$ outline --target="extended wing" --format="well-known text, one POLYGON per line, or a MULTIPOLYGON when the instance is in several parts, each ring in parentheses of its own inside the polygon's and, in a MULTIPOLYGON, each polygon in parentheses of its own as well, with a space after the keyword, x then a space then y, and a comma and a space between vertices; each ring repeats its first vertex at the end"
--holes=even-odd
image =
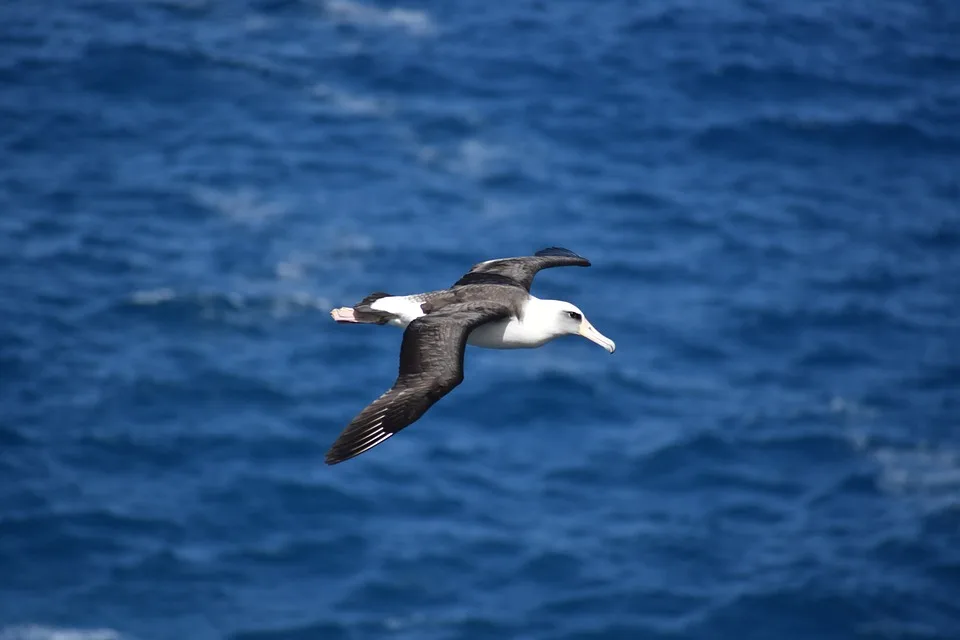
POLYGON ((417 420, 435 403, 462 382, 465 345, 470 332, 483 324, 507 317, 511 312, 508 306, 487 302, 465 302, 448 305, 436 312, 420 317, 409 324, 404 333, 400 354, 399 374, 393 386, 356 416, 340 435, 326 455, 326 464, 336 464, 358 455, 381 443, 417 420))
POLYGON ((507 258, 491 260, 474 265, 472 269, 455 283, 453 287, 470 284, 501 284, 518 286, 530 291, 533 279, 541 269, 565 266, 576 266, 587 267, 591 264, 587 259, 563 248, 554 247, 538 251, 532 256, 507 258))

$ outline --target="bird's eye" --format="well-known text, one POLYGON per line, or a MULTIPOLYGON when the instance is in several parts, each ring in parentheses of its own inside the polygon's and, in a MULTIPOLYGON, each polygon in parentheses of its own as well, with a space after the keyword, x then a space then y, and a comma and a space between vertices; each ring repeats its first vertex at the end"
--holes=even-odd
POLYGON ((568 311, 567 313, 566 311, 567 316, 574 320, 578 321, 582 320, 582 316, 580 313, 572 311, 568 311))

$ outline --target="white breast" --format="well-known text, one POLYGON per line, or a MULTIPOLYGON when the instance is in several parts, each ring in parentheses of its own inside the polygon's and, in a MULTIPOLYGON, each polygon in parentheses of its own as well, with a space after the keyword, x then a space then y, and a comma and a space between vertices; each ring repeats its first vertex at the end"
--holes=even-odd
POLYGON ((551 337, 514 318, 483 325, 474 330, 468 338, 468 344, 485 348, 500 349, 534 348, 544 345, 551 337))

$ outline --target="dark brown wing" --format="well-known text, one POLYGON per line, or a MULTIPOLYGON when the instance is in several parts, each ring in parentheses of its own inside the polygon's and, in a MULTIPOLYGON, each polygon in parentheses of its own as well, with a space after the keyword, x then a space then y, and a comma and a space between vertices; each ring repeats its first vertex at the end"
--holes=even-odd
POLYGON ((327 453, 325 459, 327 464, 336 464, 358 455, 379 444, 420 418, 432 405, 462 382, 465 345, 471 331, 482 324, 507 317, 511 313, 508 306, 486 302, 466 302, 449 305, 434 313, 415 319, 405 330, 401 347, 399 374, 392 388, 357 415, 343 431, 327 453))
POLYGON ((529 291, 535 276, 541 269, 564 266, 576 266, 587 267, 591 264, 588 260, 564 248, 553 247, 538 251, 533 256, 508 258, 486 261, 476 265, 456 283, 453 287, 470 284, 503 284, 519 286, 529 291))

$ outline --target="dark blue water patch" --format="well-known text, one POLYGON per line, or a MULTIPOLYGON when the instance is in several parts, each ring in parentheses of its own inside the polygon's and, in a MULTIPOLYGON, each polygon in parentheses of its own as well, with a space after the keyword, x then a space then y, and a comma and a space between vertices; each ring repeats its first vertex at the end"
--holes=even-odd
MULTIPOLYGON (((948 361, 938 363, 930 362, 915 377, 911 376, 910 384, 927 391, 937 391, 949 393, 956 389, 955 385, 960 376, 960 366, 948 361)), ((944 402, 949 402, 952 394, 944 397, 944 402)))
POLYGON ((299 627, 294 627, 247 631, 240 631, 227 636, 232 640, 308 640, 316 638, 329 638, 333 640, 350 638, 355 637, 348 632, 346 625, 320 622, 299 627))
MULTIPOLYGON (((0 423, 0 444, 5 452, 15 451, 16 447, 26 445, 30 443, 30 438, 16 426, 12 424, 6 424, 0 423)), ((0 461, 5 460, 1 456, 0 461)), ((22 401, 21 398, 16 400, 22 401)))
POLYGON ((736 330, 746 343, 761 349, 781 349, 792 346, 799 341, 814 340, 825 332, 854 332, 865 326, 869 326, 874 335, 886 335, 892 340, 908 335, 915 327, 897 318, 886 309, 878 305, 839 301, 835 303, 820 304, 790 308, 786 306, 768 306, 762 309, 744 308, 737 310, 736 330))
POLYGON ((786 100, 800 101, 804 104, 846 104, 862 104, 871 100, 881 100, 893 98, 899 95, 898 86, 875 78, 845 78, 834 68, 827 67, 812 71, 795 61, 773 62, 761 59, 721 62, 690 84, 690 89, 702 98, 715 99, 726 99, 734 103, 743 103, 755 107, 766 103, 779 104, 786 100))
MULTIPOLYGON (((916 239, 926 248, 952 252, 956 247, 960 246, 960 223, 950 221, 945 219, 937 225, 916 230, 913 234, 916 239)), ((955 193, 951 192, 947 196, 952 198, 955 193)))
POLYGON ((323 566, 323 575, 329 578, 338 575, 348 578, 354 574, 358 565, 364 563, 368 557, 368 544, 363 537, 357 535, 316 540, 308 538, 294 539, 278 542, 261 544, 257 546, 252 543, 233 552, 223 554, 223 560, 237 567, 253 580, 258 580, 257 576, 272 574, 278 580, 287 580, 291 575, 304 574, 313 574, 315 570, 310 567, 315 564, 323 566))
POLYGON ((925 545, 917 544, 902 533, 899 537, 890 536, 876 545, 873 555, 877 562, 913 576, 913 580, 918 584, 931 579, 934 583, 946 585, 956 578, 960 569, 951 539, 956 536, 954 532, 944 532, 943 545, 938 549, 925 545))
POLYGON ((957 526, 960 515, 957 510, 947 503, 926 515, 922 521, 922 527, 926 535, 935 548, 939 558, 930 564, 939 565, 950 574, 955 574, 960 565, 958 561, 957 547, 954 543, 957 532, 957 526))
POLYGON ((116 558, 125 558, 137 552, 152 537, 159 535, 167 537, 174 532, 168 523, 147 521, 98 513, 74 513, 51 516, 16 516, 0 520, 0 528, 4 533, 5 542, 0 551, 9 570, 8 590, 22 589, 26 591, 42 592, 51 582, 78 588, 93 576, 99 576, 116 558), (56 557, 57 562, 40 569, 31 567, 30 558, 38 555, 56 557), (99 534, 105 528, 115 532, 115 538, 104 538, 99 534))
POLYGON ((401 570, 394 579, 387 581, 380 578, 369 579, 360 587, 350 592, 339 604, 342 609, 353 612, 360 611, 373 612, 382 616, 401 615, 405 612, 408 605, 416 609, 429 607, 445 600, 447 595, 433 592, 432 585, 422 581, 438 568, 428 563, 423 579, 413 576, 409 572, 401 570))
POLYGON ((539 583, 550 584, 562 583, 579 580, 582 573, 580 562, 575 558, 563 553, 549 552, 528 560, 520 569, 528 579, 539 583))
POLYGON ((856 157, 872 155, 874 147, 881 145, 891 152, 896 152, 903 157, 925 157, 929 154, 952 156, 960 147, 960 141, 953 135, 944 136, 925 131, 922 126, 908 123, 861 120, 839 122, 762 119, 748 123, 713 126, 693 138, 693 151, 713 153, 746 161, 780 160, 810 163, 817 154, 816 150, 824 146, 835 152, 856 157))
POLYGON ((230 529, 251 516, 265 527, 300 531, 327 527, 339 522, 339 527, 349 522, 360 522, 371 513, 379 501, 372 501, 352 491, 335 487, 301 483, 292 480, 265 482, 260 476, 235 478, 226 486, 214 486, 202 489, 200 499, 204 522, 203 527, 218 535, 229 533, 230 529), (209 516, 221 509, 234 510, 238 519, 233 522, 223 522, 209 516))
MULTIPOLYGON (((162 551, 144 555, 132 561, 119 563, 113 568, 111 578, 116 582, 128 584, 135 589, 149 585, 151 581, 164 584, 189 582, 197 587, 217 589, 216 585, 235 581, 241 573, 235 568, 221 565, 213 566, 182 553, 162 551)), ((183 597, 171 588, 170 594, 175 600, 183 597)))
POLYGON ((793 633, 810 634, 825 638, 846 638, 865 622, 868 615, 866 605, 857 603, 829 589, 822 589, 812 585, 811 591, 803 590, 785 591, 768 595, 734 594, 728 603, 712 613, 699 625, 692 630, 694 634, 703 633, 727 633, 736 628, 741 637, 750 638, 765 637, 755 626, 755 619, 750 612, 762 610, 773 614, 775 622, 770 623, 774 629, 779 629, 778 633, 793 633), (797 621, 788 629, 784 621, 798 615, 797 621))
MULTIPOLYGON (((130 384, 118 383, 106 398, 104 403, 80 418, 93 425, 104 414, 115 416, 126 416, 142 424, 157 424, 167 421, 177 413, 177 402, 186 402, 201 410, 204 406, 211 407, 217 404, 225 394, 240 393, 244 398, 244 406, 248 409, 273 406, 288 400, 288 396, 280 390, 234 376, 221 377, 209 371, 212 386, 194 387, 185 386, 180 383, 146 376, 130 384), (212 380, 219 377, 219 383, 212 380)), ((211 413, 208 419, 212 419, 215 414, 211 413)))
POLYGON ((812 350, 801 355, 799 359, 795 361, 795 365, 809 370, 818 368, 841 369, 849 367, 869 366, 875 359, 866 348, 842 343, 820 343, 812 350))
MULTIPOLYGON (((642 186, 624 185, 612 185, 610 190, 600 194, 596 199, 597 206, 605 208, 619 208, 633 212, 641 210, 648 211, 669 210, 671 202, 658 193, 642 186)), ((624 224, 629 224, 629 219, 620 221, 624 224)))
POLYGON ((572 640, 601 640, 605 639, 624 640, 640 637, 656 640, 667 640, 678 637, 682 637, 682 635, 666 632, 659 632, 646 625, 611 622, 606 624, 600 623, 594 623, 586 626, 587 630, 556 634, 548 637, 557 638, 564 638, 572 640))
POLYGON ((192 99, 202 99, 206 92, 220 88, 228 90, 237 85, 225 78, 222 87, 210 81, 209 68, 204 69, 204 63, 209 62, 194 53, 175 49, 163 50, 141 45, 131 44, 119 46, 93 46, 86 50, 81 62, 71 73, 81 84, 82 89, 107 96, 111 99, 133 98, 155 103, 181 104, 192 99))
MULTIPOLYGON (((572 421, 586 419, 595 410, 602 416, 610 416, 615 409, 600 403, 595 403, 596 393, 592 385, 574 379, 566 374, 546 373, 531 379, 503 380, 496 384, 478 391, 463 389, 458 393, 457 402, 460 411, 475 415, 483 415, 486 428, 494 432, 507 429, 521 421, 529 423, 525 418, 529 413, 529 407, 536 407, 538 412, 533 426, 541 425, 548 426, 555 422, 569 425, 572 421), (565 389, 564 399, 558 402, 557 397, 548 391, 558 387, 565 389), (491 399, 498 400, 494 404, 491 399)), ((448 412, 446 407, 438 412, 438 418, 448 412)))

